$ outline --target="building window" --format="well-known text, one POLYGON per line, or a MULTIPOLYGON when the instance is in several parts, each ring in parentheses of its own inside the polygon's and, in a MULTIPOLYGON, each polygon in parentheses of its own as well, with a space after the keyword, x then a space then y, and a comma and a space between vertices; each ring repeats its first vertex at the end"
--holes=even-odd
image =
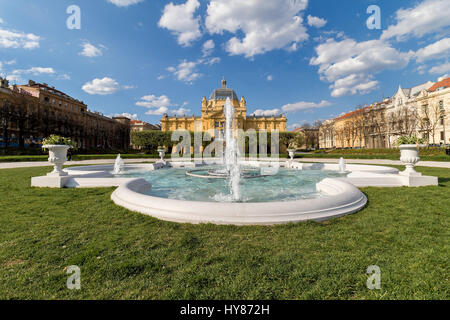
POLYGON ((444 125, 444 117, 443 114, 440 118, 440 125, 444 125))
POLYGON ((441 111, 445 111, 444 110, 443 100, 442 100, 440 101, 439 102, 439 107, 441 111))
POLYGON ((444 131, 441 131, 440 134, 440 140, 446 141, 445 140, 444 131))

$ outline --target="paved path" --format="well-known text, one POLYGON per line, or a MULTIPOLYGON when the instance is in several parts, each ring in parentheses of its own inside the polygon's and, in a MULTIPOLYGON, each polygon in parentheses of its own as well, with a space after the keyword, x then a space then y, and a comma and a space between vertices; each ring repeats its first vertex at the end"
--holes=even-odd
MULTIPOLYGON (((346 162, 352 164, 368 164, 389 165, 403 165, 401 161, 397 160, 375 159, 345 159, 346 162)), ((419 161, 415 166, 431 167, 450 168, 450 161, 445 162, 435 161, 419 161)), ((300 159, 296 159, 295 161, 304 162, 312 162, 333 163, 338 163, 339 159, 335 159, 313 158, 304 158, 300 159)))
MULTIPOLYGON (((29 167, 53 166, 47 162, 39 161, 35 162, 18 162, 0 163, 0 169, 22 168, 29 167)), ((396 160, 374 159, 346 159, 347 163, 369 164, 388 165, 402 165, 401 161, 396 160)), ((113 159, 104 159, 100 160, 69 161, 64 164, 66 165, 83 165, 106 164, 113 164, 115 160, 113 159)), ((417 166, 431 167, 450 168, 450 162, 424 161, 420 161, 417 166)), ((313 162, 334 163, 338 163, 339 159, 308 158, 298 159, 294 161, 305 162, 313 162)), ((124 159, 125 163, 133 163, 154 162, 158 159, 151 159, 124 159)))
MULTIPOLYGON (((31 167, 54 166, 48 162, 44 161, 34 161, 32 162, 6 162, 4 163, 0 162, 0 169, 22 168, 31 167)), ((73 161, 69 161, 64 164, 66 165, 88 165, 113 164, 115 161, 115 159, 101 159, 97 160, 93 160, 73 161)), ((150 162, 154 162, 158 159, 147 158, 149 159, 124 159, 125 163, 135 163, 150 162)))

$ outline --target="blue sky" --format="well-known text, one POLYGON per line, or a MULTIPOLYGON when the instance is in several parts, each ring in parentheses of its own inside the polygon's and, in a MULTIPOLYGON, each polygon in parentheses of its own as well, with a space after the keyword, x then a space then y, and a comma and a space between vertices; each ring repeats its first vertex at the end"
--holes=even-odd
POLYGON ((24 83, 29 79, 47 83, 85 102, 91 110, 99 111, 107 115, 125 114, 153 123, 159 122, 162 113, 200 115, 201 98, 210 94, 224 76, 239 96, 245 96, 249 114, 286 114, 290 130, 305 122, 334 117, 357 107, 393 95, 399 85, 410 87, 450 73, 449 55, 450 51, 449 24, 450 1, 444 0, 401 1, 351 0, 341 1, 309 0, 186 0, 174 1, 142 0, 36 0, 0 0, 0 74, 15 83, 24 83), (66 22, 70 15, 65 12, 70 5, 77 5, 81 11, 81 29, 67 29, 66 22), (370 5, 379 5, 381 29, 369 29, 365 24, 370 15, 365 12, 370 5))

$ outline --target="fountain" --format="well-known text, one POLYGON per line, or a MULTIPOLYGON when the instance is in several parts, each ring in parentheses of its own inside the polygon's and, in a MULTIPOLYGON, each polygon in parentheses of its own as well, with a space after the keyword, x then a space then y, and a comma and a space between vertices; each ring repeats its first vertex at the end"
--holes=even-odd
POLYGON ((224 107, 224 111, 226 120, 225 131, 225 150, 222 157, 223 167, 205 170, 205 169, 186 171, 186 175, 199 178, 216 179, 228 179, 229 196, 224 196, 221 194, 216 195, 221 199, 226 199, 237 202, 241 200, 240 191, 240 186, 241 178, 247 179, 248 178, 255 178, 265 176, 253 169, 241 170, 239 163, 239 155, 237 139, 233 137, 234 133, 233 127, 234 119, 234 108, 229 97, 226 100, 224 107))
POLYGON ((233 201, 240 201, 239 185, 241 176, 240 167, 238 161, 238 149, 237 140, 233 136, 234 111, 235 111, 233 106, 231 103, 230 98, 227 98, 224 106, 226 119, 225 138, 226 147, 225 150, 225 157, 224 161, 229 181, 230 193, 233 201))
POLYGON ((160 163, 164 165, 168 164, 165 162, 164 157, 166 152, 165 148, 159 147, 157 150, 158 154, 159 152, 160 159, 155 163, 160 163))
POLYGON ((121 157, 119 152, 114 164, 114 168, 113 172, 114 174, 118 174, 122 173, 122 172, 124 168, 124 161, 121 157))
POLYGON ((346 163, 343 157, 341 157, 339 161, 339 171, 340 173, 344 173, 348 172, 346 170, 346 163))

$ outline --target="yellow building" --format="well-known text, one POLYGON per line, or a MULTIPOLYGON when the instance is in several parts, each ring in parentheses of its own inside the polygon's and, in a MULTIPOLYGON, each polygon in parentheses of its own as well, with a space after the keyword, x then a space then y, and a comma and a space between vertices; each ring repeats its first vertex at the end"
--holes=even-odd
POLYGON ((364 114, 371 106, 355 110, 340 116, 334 119, 334 123, 335 143, 336 148, 362 148, 366 147, 365 143, 364 132, 364 114))
POLYGON ((208 100, 204 96, 201 103, 201 117, 192 116, 187 118, 186 116, 180 117, 175 116, 169 117, 166 113, 161 120, 161 131, 172 131, 182 129, 192 131, 209 131, 214 136, 221 134, 225 127, 224 105, 227 98, 230 98, 231 102, 235 109, 235 120, 234 127, 240 129, 247 130, 249 129, 273 131, 272 130, 286 131, 286 124, 287 120, 284 115, 268 117, 262 116, 247 116, 246 102, 243 96, 240 101, 234 90, 227 87, 227 83, 225 79, 221 80, 221 88, 215 89, 208 100))

